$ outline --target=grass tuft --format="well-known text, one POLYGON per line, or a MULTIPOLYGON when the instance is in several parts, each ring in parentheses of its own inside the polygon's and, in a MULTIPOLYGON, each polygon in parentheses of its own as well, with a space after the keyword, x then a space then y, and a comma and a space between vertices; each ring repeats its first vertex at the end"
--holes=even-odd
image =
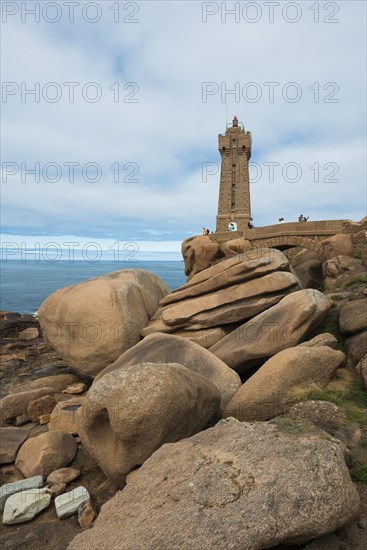
POLYGON ((317 400, 322 400, 331 402, 345 410, 348 420, 352 422, 358 422, 362 425, 367 426, 367 394, 364 389, 361 381, 355 377, 351 378, 347 372, 342 385, 339 380, 344 377, 339 369, 338 374, 338 388, 330 386, 325 388, 316 384, 305 387, 300 387, 294 388, 293 393, 294 398, 300 401, 317 400))
POLYGON ((353 285, 358 284, 367 284, 367 276, 357 275, 352 277, 342 285, 343 288, 347 288, 353 285))
POLYGON ((358 466, 360 467, 353 468, 350 470, 350 474, 351 478, 354 482, 359 482, 367 484, 367 466, 358 466))

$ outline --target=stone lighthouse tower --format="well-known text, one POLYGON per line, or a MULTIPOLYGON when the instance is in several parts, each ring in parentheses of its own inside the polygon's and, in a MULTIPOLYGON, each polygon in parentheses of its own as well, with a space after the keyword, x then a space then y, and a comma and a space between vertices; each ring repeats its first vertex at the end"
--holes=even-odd
POLYGON ((219 149, 222 159, 218 211, 216 227, 216 233, 226 233, 230 231, 243 231, 248 228, 248 224, 251 219, 250 191, 249 178, 249 170, 248 163, 251 156, 251 132, 245 132, 243 125, 239 123, 236 116, 231 125, 228 126, 225 134, 219 134, 219 149))

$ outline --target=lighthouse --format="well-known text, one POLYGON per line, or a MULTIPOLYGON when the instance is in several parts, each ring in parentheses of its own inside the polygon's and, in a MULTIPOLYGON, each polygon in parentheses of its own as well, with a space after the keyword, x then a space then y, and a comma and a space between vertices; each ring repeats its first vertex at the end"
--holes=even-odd
POLYGON ((251 133, 245 130, 243 124, 239 122, 237 117, 235 116, 231 124, 227 126, 225 134, 219 134, 218 138, 219 144, 219 151, 221 155, 221 167, 220 186, 216 227, 216 233, 223 233, 240 231, 241 232, 248 228, 248 225, 251 221, 250 187, 249 176, 249 168, 248 164, 251 157, 251 133))

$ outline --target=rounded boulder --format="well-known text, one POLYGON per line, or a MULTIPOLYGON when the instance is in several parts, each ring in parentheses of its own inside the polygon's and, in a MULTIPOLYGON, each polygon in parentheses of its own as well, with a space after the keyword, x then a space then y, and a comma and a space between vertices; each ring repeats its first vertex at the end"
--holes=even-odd
POLYGON ((160 447, 165 443, 173 442, 189 437, 205 427, 209 420, 220 410, 220 392, 214 384, 200 375, 178 364, 170 363, 143 363, 127 369, 117 369, 106 374, 93 384, 76 416, 78 432, 84 447, 97 462, 106 475, 117 485, 122 486, 128 473, 140 465, 160 447))
POLYGON ((140 334, 158 308, 159 301, 169 292, 169 287, 154 274, 141 269, 128 269, 107 274, 103 276, 94 278, 79 284, 59 289, 48 297, 42 304, 39 310, 40 322, 44 338, 61 356, 66 363, 82 374, 93 376, 98 373, 141 339, 140 334))

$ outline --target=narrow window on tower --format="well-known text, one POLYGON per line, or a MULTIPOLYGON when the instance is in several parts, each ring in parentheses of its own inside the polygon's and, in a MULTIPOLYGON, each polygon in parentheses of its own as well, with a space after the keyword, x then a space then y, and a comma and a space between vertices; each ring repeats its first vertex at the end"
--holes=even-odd
POLYGON ((236 148, 236 139, 233 139, 232 142, 232 147, 235 148, 236 148))
POLYGON ((231 195, 231 210, 235 210, 235 206, 236 196, 235 197, 236 191, 235 185, 236 183, 236 164, 232 164, 232 176, 231 195))

